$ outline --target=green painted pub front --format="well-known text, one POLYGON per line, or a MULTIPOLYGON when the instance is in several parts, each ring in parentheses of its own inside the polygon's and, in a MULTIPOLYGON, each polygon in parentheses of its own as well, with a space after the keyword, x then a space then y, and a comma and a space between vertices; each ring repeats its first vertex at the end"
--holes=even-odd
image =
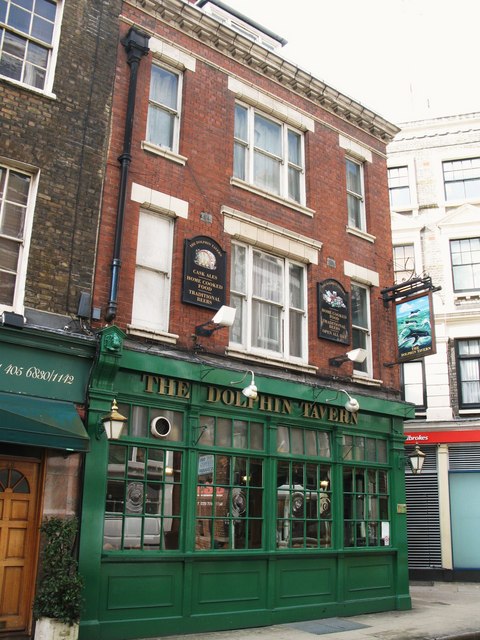
POLYGON ((404 480, 403 421, 409 408, 401 402, 356 395, 362 405, 357 415, 344 410, 345 392, 316 384, 256 374, 259 397, 252 401, 241 394, 240 373, 193 356, 188 359, 130 349, 114 326, 104 331, 90 390, 89 429, 92 449, 86 459, 80 566, 85 582, 85 608, 80 631, 81 640, 116 640, 256 626, 377 611, 409 608, 404 480), (108 441, 102 431, 101 417, 109 411, 113 397, 128 421, 120 440, 108 441))

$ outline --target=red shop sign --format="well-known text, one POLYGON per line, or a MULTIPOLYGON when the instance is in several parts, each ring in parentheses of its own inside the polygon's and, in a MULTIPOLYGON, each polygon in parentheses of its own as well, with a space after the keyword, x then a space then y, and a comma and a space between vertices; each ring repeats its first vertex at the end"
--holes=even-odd
POLYGON ((480 430, 459 430, 427 432, 413 432, 405 434, 406 438, 405 444, 428 444, 451 443, 476 442, 480 442, 480 430))

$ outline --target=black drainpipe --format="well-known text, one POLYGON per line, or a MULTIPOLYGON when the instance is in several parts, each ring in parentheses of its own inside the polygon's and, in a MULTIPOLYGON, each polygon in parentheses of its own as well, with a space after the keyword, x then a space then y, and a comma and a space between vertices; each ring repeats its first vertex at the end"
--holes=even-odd
POLYGON ((121 41, 127 52, 127 62, 130 67, 130 77, 125 127, 123 152, 118 159, 121 164, 121 174, 117 210, 114 251, 111 266, 111 276, 110 297, 105 316, 106 322, 111 322, 116 318, 119 275, 121 264, 121 252, 128 174, 131 161, 131 145, 134 115, 138 69, 141 58, 149 53, 148 43, 150 36, 137 30, 133 26, 121 41))

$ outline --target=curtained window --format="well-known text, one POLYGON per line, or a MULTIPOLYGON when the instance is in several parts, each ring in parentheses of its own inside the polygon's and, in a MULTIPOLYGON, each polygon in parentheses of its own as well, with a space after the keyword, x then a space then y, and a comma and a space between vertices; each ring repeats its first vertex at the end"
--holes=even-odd
POLYGON ((464 409, 480 407, 480 338, 460 340, 456 342, 457 359, 458 361, 457 373, 459 382, 459 406, 464 409))
POLYGON ((289 260, 272 255, 248 246, 234 243, 232 250, 231 303, 237 310, 235 321, 230 334, 230 341, 248 351, 267 352, 293 359, 306 360, 306 280, 305 267, 289 260))
POLYGON ((347 158, 346 161, 346 176, 347 192, 348 214, 348 226, 359 230, 366 231, 365 210, 363 175, 363 165, 360 163, 347 158))
POLYGON ((258 112, 252 107, 245 106, 237 103, 235 107, 234 142, 234 177, 244 181, 272 194, 303 204, 305 203, 303 134, 281 122, 268 117, 258 112))
POLYGON ((178 151, 179 124, 180 118, 180 103, 181 77, 178 73, 161 66, 154 64, 152 67, 150 87, 150 92, 147 125, 147 141, 175 152, 178 151))

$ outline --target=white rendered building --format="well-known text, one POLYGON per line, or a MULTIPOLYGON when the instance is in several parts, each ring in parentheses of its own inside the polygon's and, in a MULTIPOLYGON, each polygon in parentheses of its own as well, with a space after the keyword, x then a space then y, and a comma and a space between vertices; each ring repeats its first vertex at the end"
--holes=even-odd
POLYGON ((396 284, 417 276, 430 275, 434 286, 442 288, 433 294, 435 317, 436 354, 400 365, 404 398, 416 405, 416 419, 406 423, 407 446, 418 442, 427 456, 422 476, 407 477, 409 548, 409 564, 412 575, 431 575, 448 579, 469 579, 480 573, 480 549, 476 540, 480 526, 480 348, 480 112, 406 123, 388 148, 389 186, 396 284))

